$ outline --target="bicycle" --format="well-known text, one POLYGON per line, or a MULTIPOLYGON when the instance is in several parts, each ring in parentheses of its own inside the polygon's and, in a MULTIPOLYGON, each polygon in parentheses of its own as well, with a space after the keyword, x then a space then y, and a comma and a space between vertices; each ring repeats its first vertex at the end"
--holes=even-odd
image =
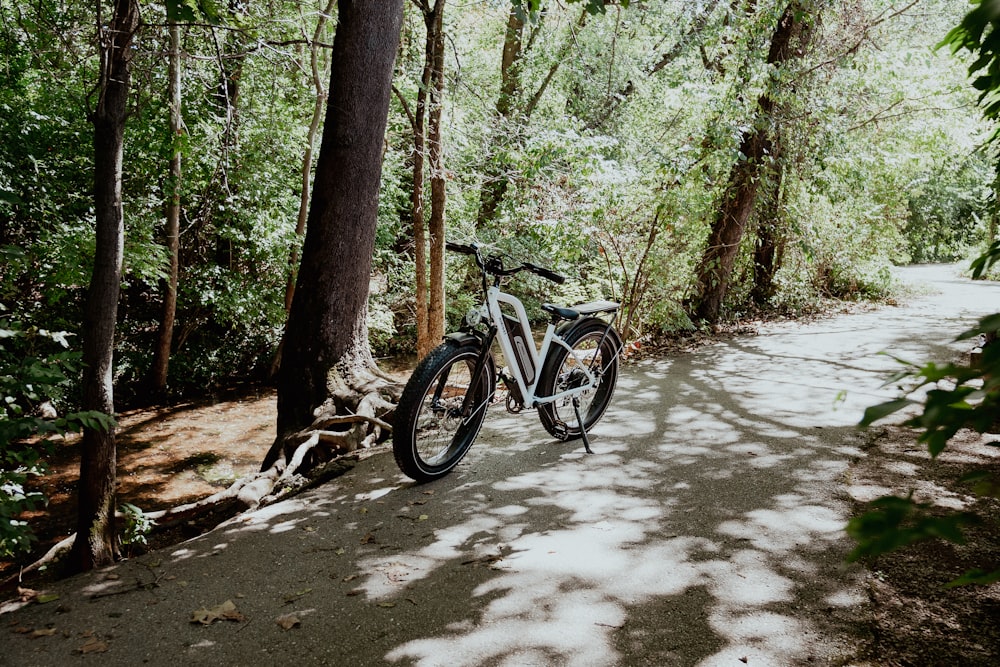
POLYGON ((550 304, 541 305, 550 318, 540 346, 536 349, 525 308, 518 298, 501 290, 502 281, 525 270, 561 285, 565 277, 528 262, 506 269, 501 256, 484 254, 482 246, 447 242, 447 250, 472 256, 480 272, 484 302, 467 313, 459 330, 450 334, 418 364, 402 392, 395 414, 393 449, 397 465, 406 475, 421 483, 445 476, 462 460, 479 434, 489 406, 495 401, 498 377, 507 391, 506 408, 514 414, 535 407, 545 431, 561 441, 582 438, 587 452, 592 453, 587 432, 602 418, 612 397, 617 380, 622 341, 614 326, 598 316, 614 316, 620 304, 603 300, 567 307, 550 304), (498 370, 492 351, 494 340, 499 344, 506 366, 498 370))

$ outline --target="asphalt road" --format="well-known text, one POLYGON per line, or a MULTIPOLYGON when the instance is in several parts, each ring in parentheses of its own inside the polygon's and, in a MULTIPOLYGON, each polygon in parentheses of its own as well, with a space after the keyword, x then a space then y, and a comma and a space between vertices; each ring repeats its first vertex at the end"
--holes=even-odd
POLYGON ((893 395, 880 385, 898 365, 881 351, 912 359, 953 359, 970 348, 950 341, 979 317, 1000 308, 1000 285, 962 281, 948 267, 918 267, 902 272, 908 280, 930 282, 933 291, 899 306, 799 323, 770 323, 756 334, 713 344, 693 353, 628 365, 609 411, 591 437, 595 455, 583 454, 582 444, 551 441, 531 412, 512 417, 497 406, 467 459, 446 479, 418 487, 399 474, 389 454, 376 455, 321 489, 237 519, 190 542, 59 583, 49 591, 58 598, 1 615, 0 665, 376 665, 467 666, 494 665, 825 665, 851 655, 869 619, 862 569, 843 562, 851 546, 843 532, 850 508, 850 461, 863 454, 855 425, 865 407, 893 395))

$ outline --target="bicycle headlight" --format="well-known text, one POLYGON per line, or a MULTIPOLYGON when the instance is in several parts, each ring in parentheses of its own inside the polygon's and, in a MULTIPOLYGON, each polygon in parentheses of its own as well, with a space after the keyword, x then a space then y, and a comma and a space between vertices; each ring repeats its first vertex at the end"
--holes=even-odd
POLYGON ((478 308, 471 308, 465 315, 463 321, 464 326, 470 328, 477 326, 482 320, 482 311, 478 308))

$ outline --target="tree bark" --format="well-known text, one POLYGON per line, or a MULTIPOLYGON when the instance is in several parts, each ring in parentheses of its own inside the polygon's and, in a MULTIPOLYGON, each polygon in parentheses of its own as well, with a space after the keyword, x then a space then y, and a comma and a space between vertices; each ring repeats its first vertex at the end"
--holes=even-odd
MULTIPOLYGON (((713 323, 718 321, 729 288, 734 265, 747 222, 754 208, 763 171, 772 158, 773 146, 772 134, 773 114, 777 91, 768 86, 758 99, 756 118, 751 131, 743 137, 740 147, 741 159, 732 167, 717 215, 711 229, 706 249, 696 271, 696 291, 692 311, 697 318, 713 323)), ((793 42, 805 25, 804 2, 797 0, 787 5, 774 30, 767 59, 768 66, 780 67, 794 55, 793 42)))
POLYGON ((445 332, 445 226, 446 182, 444 160, 442 122, 444 83, 444 44, 443 19, 445 0, 437 0, 434 9, 433 50, 431 99, 428 128, 429 158, 431 173, 431 213, 429 224, 430 289, 428 307, 427 352, 441 341, 445 332))
MULTIPOLYGON (((98 90, 99 99, 92 120, 94 127, 94 188, 96 243, 93 272, 87 297, 83 328, 83 352, 84 370, 82 408, 113 414, 113 346, 122 271, 124 228, 122 204, 122 173, 124 129, 126 120, 134 36, 141 22, 137 0, 115 0, 113 17, 106 26, 98 15, 98 34, 101 66, 98 90)), ((86 570, 112 562, 117 554, 115 506, 116 452, 115 431, 113 427, 106 430, 85 429, 82 442, 78 508, 77 535, 71 554, 71 567, 86 570)))
MULTIPOLYGON (((299 266, 300 244, 306 230, 311 196, 312 170, 316 138, 327 98, 327 92, 321 75, 319 59, 321 38, 326 27, 327 20, 332 14, 338 0, 328 0, 325 9, 320 13, 310 46, 310 69, 315 96, 313 113, 308 131, 300 172, 301 192, 295 232, 296 238, 289 252, 289 273, 286 285, 284 306, 286 321, 291 308, 299 266)), ((279 369, 283 350, 283 340, 279 345, 270 370, 270 378, 275 377, 279 369)))
POLYGON ((751 292, 751 299, 759 307, 766 307, 775 293, 774 278, 782 263, 784 245, 783 220, 781 209, 782 187, 784 171, 784 166, 781 154, 780 128, 776 128, 772 142, 773 150, 773 169, 766 175, 764 196, 765 210, 759 212, 757 224, 757 233, 753 264, 754 283, 751 292))
POLYGON ((423 0, 416 2, 421 9, 425 25, 425 58, 413 121, 414 150, 413 155, 413 187, 411 193, 411 213, 414 239, 415 289, 418 357, 424 357, 439 342, 444 333, 444 209, 446 201, 442 144, 441 119, 444 82, 444 45, 443 22, 445 0, 436 0, 433 6, 423 0), (431 190, 430 218, 425 218, 425 163, 429 167, 431 190))
POLYGON ((167 204, 164 236, 169 258, 168 276, 163 282, 164 300, 156 347, 149 377, 149 388, 154 396, 162 396, 166 393, 176 311, 179 270, 180 197, 182 177, 182 157, 180 141, 183 134, 181 68, 180 25, 173 21, 169 26, 170 48, 168 72, 170 99, 170 127, 172 147, 168 181, 170 188, 169 200, 167 204))
POLYGON ((278 392, 277 437, 262 466, 265 470, 280 459, 290 460, 294 442, 289 437, 313 423, 315 411, 322 406, 324 411, 346 414, 357 408, 356 402, 378 375, 368 344, 366 318, 377 215, 381 167, 393 69, 402 23, 402 0, 338 0, 338 26, 333 46, 329 99, 298 280, 285 335, 283 357, 277 378, 278 392))

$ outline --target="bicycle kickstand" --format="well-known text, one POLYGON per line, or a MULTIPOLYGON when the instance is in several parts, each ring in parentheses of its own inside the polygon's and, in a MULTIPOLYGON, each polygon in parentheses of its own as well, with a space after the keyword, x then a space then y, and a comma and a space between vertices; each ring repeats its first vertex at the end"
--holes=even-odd
POLYGON ((577 421, 581 429, 581 433, 586 452, 589 454, 594 454, 590 446, 588 435, 584 427, 584 423, 581 417, 579 407, 580 401, 578 396, 574 396, 572 399, 572 403, 577 421))

